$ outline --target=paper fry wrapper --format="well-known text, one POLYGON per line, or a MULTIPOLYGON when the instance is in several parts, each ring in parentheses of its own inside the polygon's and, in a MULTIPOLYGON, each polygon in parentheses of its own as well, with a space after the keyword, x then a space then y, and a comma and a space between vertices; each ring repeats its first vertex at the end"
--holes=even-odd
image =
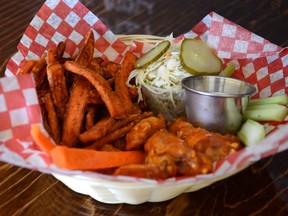
MULTIPOLYGON (((66 41, 65 57, 71 57, 77 54, 85 35, 92 29, 95 37, 95 56, 102 56, 104 59, 120 63, 126 51, 131 49, 138 57, 149 49, 149 45, 136 42, 133 47, 129 47, 119 39, 92 13, 78 1, 61 1, 46 1, 28 26, 17 47, 19 51, 9 60, 5 73, 6 77, 0 79, 0 160, 15 165, 48 173, 57 173, 71 176, 75 175, 85 177, 101 178, 120 181, 124 178, 90 172, 61 170, 54 165, 50 157, 39 149, 34 143, 30 134, 31 125, 41 123, 41 113, 32 76, 28 75, 15 76, 19 68, 23 66, 28 59, 39 59, 41 55, 49 49, 56 46, 61 41, 66 41)), ((190 31, 176 38, 177 41, 184 37, 200 38, 216 51, 217 55, 223 59, 225 64, 232 63, 237 66, 234 77, 250 82, 257 88, 257 92, 253 97, 265 97, 288 92, 288 49, 280 47, 237 25, 215 13, 211 12, 198 24, 190 31)), ((288 126, 287 121, 279 125, 269 125, 273 129, 264 141, 244 149, 218 162, 214 173, 192 177, 175 178, 167 180, 166 183, 185 182, 197 183, 222 178, 245 168, 254 162, 266 157, 288 149, 288 126)), ((158 182, 153 180, 149 181, 132 177, 123 179, 134 182, 143 181, 157 184, 158 182)))

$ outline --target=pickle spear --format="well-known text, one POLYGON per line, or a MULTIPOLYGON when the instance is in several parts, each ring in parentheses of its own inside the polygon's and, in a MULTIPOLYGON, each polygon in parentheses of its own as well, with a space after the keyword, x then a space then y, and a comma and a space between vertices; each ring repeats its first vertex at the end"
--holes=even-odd
POLYGON ((202 41, 197 39, 194 39, 184 38, 181 45, 180 57, 183 68, 189 72, 193 75, 218 75, 222 70, 222 62, 220 58, 216 56, 216 55, 210 47, 202 41))
POLYGON ((146 53, 136 61, 135 66, 137 68, 144 68, 148 66, 150 64, 154 62, 159 59, 162 55, 166 53, 166 52, 169 48, 171 44, 170 41, 166 40, 164 40, 157 45, 146 53))

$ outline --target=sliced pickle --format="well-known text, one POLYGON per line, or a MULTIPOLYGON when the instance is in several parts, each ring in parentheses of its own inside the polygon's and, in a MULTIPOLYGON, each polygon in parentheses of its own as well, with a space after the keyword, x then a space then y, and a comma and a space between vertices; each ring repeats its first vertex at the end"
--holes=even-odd
POLYGON ((222 68, 222 62, 220 58, 216 56, 216 55, 210 47, 202 41, 197 39, 190 39, 186 38, 182 40, 181 48, 180 57, 183 68, 189 72, 194 75, 217 75, 221 72, 222 68))
POLYGON ((169 48, 171 44, 170 41, 166 40, 164 40, 157 45, 146 53, 136 61, 135 66, 137 68, 144 68, 146 67, 157 60, 164 54, 166 53, 166 52, 169 48))

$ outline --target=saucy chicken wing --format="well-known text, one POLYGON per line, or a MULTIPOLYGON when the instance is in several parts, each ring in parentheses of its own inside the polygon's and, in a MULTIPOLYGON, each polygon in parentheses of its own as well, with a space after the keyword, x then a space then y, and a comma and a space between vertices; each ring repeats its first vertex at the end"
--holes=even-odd
POLYGON ((201 152, 207 156, 212 162, 221 160, 227 156, 232 154, 240 150, 241 146, 240 142, 236 136, 223 135, 217 134, 213 134, 213 135, 205 137, 205 138, 199 141, 194 145, 193 149, 198 152, 201 152))
POLYGON ((146 152, 148 152, 146 158, 145 162, 148 164, 154 164, 176 167, 176 175, 182 175, 191 176, 199 174, 204 174, 208 173, 212 171, 212 164, 210 160, 203 154, 197 152, 190 147, 185 144, 184 140, 171 133, 166 130, 160 130, 148 139, 144 146, 146 152))
MULTIPOLYGON (((200 174, 205 174, 213 172, 213 162, 220 160, 229 155, 241 149, 241 145, 237 136, 231 134, 223 135, 219 133, 211 132, 199 127, 195 127, 187 121, 185 117, 180 117, 175 120, 165 128, 159 129, 152 134, 147 140, 144 145, 146 156, 144 164, 135 164, 119 167, 114 173, 114 175, 124 175, 138 177, 157 179, 163 179, 180 176, 194 176, 200 174)), ((150 120, 144 119, 143 122, 143 129, 134 131, 129 139, 141 140, 141 144, 145 140, 143 134, 145 135, 146 125, 147 121, 156 121, 155 117, 150 117, 150 120)))
POLYGON ((212 162, 203 154, 197 152, 188 146, 185 145, 184 141, 175 135, 171 133, 164 129, 162 129, 154 133, 148 140, 145 144, 144 148, 147 154, 145 160, 145 164, 124 166, 117 169, 114 174, 117 175, 127 175, 139 177, 143 177, 157 179, 163 179, 179 175, 192 176, 199 174, 204 174, 208 173, 212 171, 212 162))
POLYGON ((223 135, 219 133, 209 131, 199 127, 194 127, 191 123, 187 122, 186 118, 181 117, 181 118, 176 119, 173 123, 169 125, 169 131, 175 134, 180 138, 184 140, 186 145, 192 147, 195 151, 200 152, 204 154, 213 162, 222 159, 228 155, 232 154, 241 149, 241 144, 239 140, 236 135, 229 134, 223 135))
POLYGON ((153 116, 143 119, 134 126, 131 130, 126 136, 126 150, 130 150, 133 149, 138 148, 144 144, 150 136, 154 134, 157 131, 166 127, 165 120, 163 116, 159 115, 158 117, 153 116))

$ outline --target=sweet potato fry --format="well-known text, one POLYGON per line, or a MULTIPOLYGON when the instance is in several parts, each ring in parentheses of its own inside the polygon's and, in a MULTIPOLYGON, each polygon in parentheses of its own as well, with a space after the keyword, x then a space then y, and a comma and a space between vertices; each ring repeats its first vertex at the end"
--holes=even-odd
MULTIPOLYGON (((44 98, 46 94, 46 93, 51 92, 49 83, 47 77, 47 71, 45 67, 41 73, 45 73, 45 78, 40 85, 40 82, 38 88, 36 88, 37 94, 39 99, 44 98)), ((41 101, 40 102, 41 104, 41 101)))
POLYGON ((61 61, 66 47, 66 43, 63 41, 61 42, 59 42, 55 48, 52 48, 48 50, 47 55, 46 61, 47 65, 54 63, 59 62, 61 61))
POLYGON ((125 110, 122 103, 113 91, 111 87, 107 81, 100 75, 96 73, 94 73, 91 69, 84 67, 81 65, 73 61, 66 61, 64 64, 65 69, 72 72, 85 77, 85 78, 89 80, 92 85, 96 88, 107 107, 108 110, 111 116, 115 118, 124 118, 125 116, 125 110))
POLYGON ((83 79, 85 78, 80 77, 80 79, 77 79, 72 88, 70 96, 68 103, 63 125, 62 138, 62 144, 68 146, 74 146, 77 144, 77 140, 80 133, 83 122, 85 110, 87 103, 86 99, 87 101, 86 95, 90 91, 90 87, 86 85, 86 80, 83 79))
POLYGON ((56 49, 57 48, 51 48, 53 49, 49 49, 47 53, 47 60, 46 58, 47 65, 52 64, 57 62, 56 49))
POLYGON ((103 68, 102 72, 102 76, 106 79, 108 79, 115 78, 116 76, 116 75, 121 67, 121 65, 117 63, 111 62, 107 62, 103 68))
POLYGON ((51 136, 56 143, 59 143, 60 139, 60 127, 58 118, 53 104, 52 98, 50 93, 47 93, 45 96, 45 107, 47 112, 48 118, 48 122, 51 134, 51 136))
POLYGON ((133 109, 133 104, 130 95, 128 87, 126 84, 128 77, 130 73, 134 68, 134 65, 137 59, 137 57, 133 54, 131 52, 127 52, 122 63, 121 69, 119 71, 116 75, 115 84, 115 91, 116 95, 120 98, 120 100, 123 104, 126 110, 127 115, 128 114, 132 113, 133 109))
POLYGON ((97 107, 95 106, 89 106, 88 105, 87 110, 85 121, 85 129, 87 130, 91 129, 94 125, 94 121, 97 107))
POLYGON ((85 142, 94 141, 106 135, 107 133, 111 128, 114 123, 115 125, 116 120, 114 118, 110 117, 102 119, 98 122, 90 129, 79 135, 79 137, 80 141, 85 142))
POLYGON ((89 69, 93 70, 96 74, 97 73, 103 77, 104 79, 109 80, 109 83, 113 83, 114 85, 114 81, 117 73, 120 68, 121 65, 117 63, 111 62, 110 61, 105 63, 106 64, 101 66, 96 59, 95 57, 91 62, 90 66, 89 64, 89 69))
POLYGON ((124 71, 126 72, 125 77, 126 75, 127 79, 130 73, 135 67, 135 63, 137 60, 137 56, 136 56, 131 52, 128 51, 125 55, 125 56, 122 63, 121 62, 122 68, 123 66, 126 70, 124 71))
MULTIPOLYGON (((68 103, 68 108, 67 108, 63 126, 62 139, 62 144, 68 146, 76 146, 80 132, 83 125, 84 116, 85 112, 85 109, 87 105, 87 95, 91 89, 91 85, 88 80, 80 76, 75 76, 73 79, 73 85, 71 90, 70 97, 68 103)), ((93 58, 94 48, 94 35, 92 30, 85 36, 84 44, 76 57, 75 61, 78 62, 78 65, 88 66, 93 58)))
POLYGON ((126 135, 136 124, 136 122, 130 122, 129 124, 112 132, 101 138, 97 140, 92 144, 85 147, 87 149, 97 149, 95 150, 102 148, 102 147, 104 144, 108 144, 113 142, 118 139, 126 135))
POLYGON ((89 68, 93 70, 97 70, 96 71, 100 69, 101 69, 101 64, 103 61, 104 60, 100 57, 96 57, 98 58, 93 58, 90 63, 89 68))
POLYGON ((52 64, 57 62, 57 59, 56 48, 53 48, 48 50, 47 55, 46 61, 47 65, 52 64))
POLYGON ((55 105, 59 118, 63 119, 65 114, 66 109, 66 105, 68 101, 69 98, 68 91, 66 83, 65 70, 62 64, 55 62, 57 63, 52 63, 47 66, 47 76, 50 87, 54 105, 55 105))
POLYGON ((38 61, 39 60, 27 60, 27 61, 23 67, 18 71, 16 75, 25 74, 29 74, 32 70, 32 69, 36 64, 38 61))
POLYGON ((47 70, 45 66, 43 69, 36 74, 37 73, 33 73, 33 77, 35 84, 35 86, 36 90, 37 90, 41 88, 45 85, 45 82, 48 82, 47 77, 47 70))
POLYGON ((63 56, 66 46, 66 42, 64 41, 60 42, 59 42, 56 48, 56 52, 57 60, 59 61, 63 56))
POLYGON ((75 60, 77 63, 86 67, 88 67, 90 64, 93 58, 94 48, 94 34, 92 30, 91 29, 87 35, 86 35, 85 39, 84 44, 80 50, 75 60))
POLYGON ((32 69, 31 72, 35 83, 36 89, 40 88, 40 87, 46 78, 47 77, 46 68, 46 54, 45 54, 40 57, 42 58, 40 58, 32 69))
POLYGON ((96 89, 92 89, 87 96, 87 102, 88 104, 92 104, 96 105, 98 104, 102 104, 104 103, 101 97, 96 89))
POLYGON ((51 130, 49 124, 48 123, 48 119, 46 116, 45 118, 42 112, 43 122, 42 121, 43 126, 48 133, 49 134, 51 134, 51 130))
POLYGON ((43 54, 40 59, 39 59, 35 65, 32 69, 32 71, 31 71, 34 76, 40 72, 41 71, 46 67, 46 54, 43 54))
POLYGON ((145 113, 137 114, 132 114, 130 115, 126 118, 118 120, 115 124, 111 127, 110 132, 118 129, 125 126, 126 125, 133 121, 137 123, 138 122, 145 118, 151 117, 154 114, 151 112, 143 112, 145 113))
POLYGON ((35 84, 36 89, 38 89, 46 77, 45 62, 45 55, 44 55, 38 60, 28 60, 24 66, 18 71, 16 75, 22 74, 26 74, 31 73, 33 77, 35 84))
POLYGON ((97 149, 101 148, 104 144, 111 143, 119 139, 127 134, 136 124, 137 123, 143 119, 152 115, 153 115, 152 112, 146 112, 142 114, 132 115, 131 115, 124 119, 121 119, 115 122, 110 128, 108 133, 106 132, 105 136, 103 136, 95 141, 94 143, 86 147, 86 148, 97 149))

